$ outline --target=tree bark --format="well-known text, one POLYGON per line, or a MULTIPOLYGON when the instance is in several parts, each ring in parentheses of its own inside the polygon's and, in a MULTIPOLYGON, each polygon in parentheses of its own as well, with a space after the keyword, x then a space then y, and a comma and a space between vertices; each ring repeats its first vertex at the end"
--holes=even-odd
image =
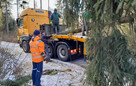
MULTIPOLYGON (((120 21, 118 22, 123 23, 127 23, 131 21, 131 22, 134 21, 134 16, 130 16, 132 17, 124 17, 120 18, 120 21)), ((77 33, 82 32, 82 28, 78 28, 71 31, 72 30, 70 30, 62 32, 60 33, 77 33)))
POLYGON ((42 9, 42 0, 40 0, 40 9, 42 9))
POLYGON ((17 4, 17 18, 19 18, 19 11, 18 4, 18 0, 16 0, 17 4))
POLYGON ((49 0, 48 1, 48 12, 49 10, 49 0))
POLYGON ((6 26, 7 34, 9 37, 9 32, 8 19, 8 15, 7 4, 7 0, 5 0, 6 12, 6 26))
POLYGON ((131 21, 132 23, 134 20, 134 16, 130 16, 132 17, 123 17, 120 19, 120 23, 127 23, 131 21))
POLYGON ((35 7, 35 0, 34 1, 34 9, 35 7))

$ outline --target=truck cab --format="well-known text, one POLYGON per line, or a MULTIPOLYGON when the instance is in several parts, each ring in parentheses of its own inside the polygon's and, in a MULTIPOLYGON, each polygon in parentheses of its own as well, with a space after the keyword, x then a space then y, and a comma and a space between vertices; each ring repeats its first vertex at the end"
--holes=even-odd
POLYGON ((32 36, 35 29, 40 30, 40 25, 46 24, 49 25, 50 23, 49 24, 50 18, 49 20, 51 13, 51 11, 50 11, 39 9, 27 8, 29 9, 24 10, 21 14, 19 18, 17 18, 16 23, 17 21, 18 31, 18 41, 20 45, 20 47, 22 47, 24 51, 25 52, 29 52, 29 42, 32 36))

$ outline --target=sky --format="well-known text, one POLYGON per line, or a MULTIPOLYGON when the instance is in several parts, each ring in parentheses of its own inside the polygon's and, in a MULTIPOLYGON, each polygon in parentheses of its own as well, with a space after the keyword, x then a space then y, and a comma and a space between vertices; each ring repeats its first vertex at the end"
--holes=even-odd
MULTIPOLYGON (((13 0, 11 7, 11 11, 13 18, 17 19, 15 18, 17 18, 17 6, 14 4, 16 4, 16 0, 13 0)), ((52 9, 56 8, 55 3, 56 5, 57 0, 49 0, 49 5, 51 9, 52 9)), ((48 10, 48 0, 42 0, 42 9, 47 10, 48 10)), ((26 8, 34 8, 34 3, 33 2, 35 1, 31 0, 25 0, 29 2, 28 3, 30 4, 26 5, 26 8)), ((39 9, 40 9, 40 0, 35 0, 36 2, 36 8, 39 9)), ((21 13, 23 10, 24 9, 19 9, 19 13, 21 13)))

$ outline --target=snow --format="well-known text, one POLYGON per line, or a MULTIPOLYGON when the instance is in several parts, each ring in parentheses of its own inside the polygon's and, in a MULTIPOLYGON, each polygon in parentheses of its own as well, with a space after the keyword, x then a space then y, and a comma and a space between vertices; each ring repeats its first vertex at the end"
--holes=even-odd
MULTIPOLYGON (((85 69, 78 65, 68 62, 63 62, 59 60, 55 59, 52 59, 52 62, 46 63, 45 61, 43 64, 43 70, 62 70, 71 69, 71 71, 63 72, 59 72, 55 75, 42 75, 41 80, 41 85, 44 86, 72 86, 70 85, 75 86, 86 86, 84 85, 83 84, 86 78, 85 69)), ((14 58, 18 59, 18 65, 20 65, 23 69, 24 70, 20 73, 23 75, 26 75, 31 74, 32 68, 32 63, 31 54, 29 53, 24 53, 22 49, 20 48, 18 44, 14 43, 11 43, 2 41, 1 43, 0 41, 0 47, 2 47, 6 49, 6 50, 12 54, 13 54, 17 57, 14 58)), ((30 80, 28 84, 27 82, 28 85, 32 85, 32 80, 30 80)), ((12 80, 14 77, 14 75, 12 75, 11 78, 12 80)), ((5 77, 8 77, 8 73, 7 76, 5 77)))

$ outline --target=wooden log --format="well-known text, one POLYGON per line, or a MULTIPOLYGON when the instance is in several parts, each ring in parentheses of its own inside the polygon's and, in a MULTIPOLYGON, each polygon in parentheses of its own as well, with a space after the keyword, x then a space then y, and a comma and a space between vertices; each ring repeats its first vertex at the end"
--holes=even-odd
MULTIPOLYGON (((134 16, 130 16, 132 17, 122 17, 119 22, 122 23, 129 23, 130 21, 133 22, 134 20, 134 16)), ((80 26, 80 28, 72 30, 71 30, 60 32, 64 34, 65 32, 65 34, 70 33, 74 33, 72 34, 82 32, 82 28, 80 26)))
POLYGON ((132 16, 130 17, 123 17, 120 19, 120 23, 127 23, 131 21, 133 22, 134 21, 134 17, 132 16))

